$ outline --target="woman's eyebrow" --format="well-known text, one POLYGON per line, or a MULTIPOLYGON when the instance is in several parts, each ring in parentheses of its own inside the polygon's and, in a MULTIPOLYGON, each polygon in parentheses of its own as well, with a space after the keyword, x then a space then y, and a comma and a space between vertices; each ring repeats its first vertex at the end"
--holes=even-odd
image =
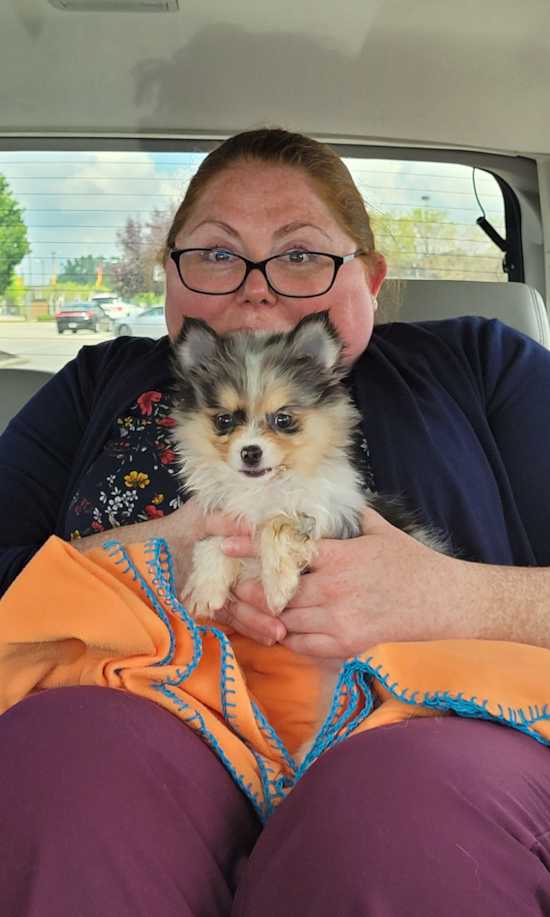
POLYGON ((307 222, 295 221, 281 227, 275 231, 274 236, 284 236, 305 228, 310 228, 319 232, 327 238, 329 238, 327 234, 318 225, 307 222))
MULTIPOLYGON (((312 229, 320 233, 327 238, 329 238, 328 234, 323 231, 318 225, 302 221, 293 221, 278 228, 274 233, 274 237, 282 237, 293 233, 303 229, 312 229)), ((215 220, 207 219, 196 225, 192 230, 196 230, 206 225, 215 226, 222 229, 229 234, 237 239, 241 239, 241 235, 235 228, 221 220, 215 220)))
POLYGON ((196 230, 203 226, 208 225, 217 226, 236 238, 240 238, 240 235, 237 230, 236 230, 228 224, 222 221, 216 220, 205 220, 200 223, 196 225, 193 229, 196 230))

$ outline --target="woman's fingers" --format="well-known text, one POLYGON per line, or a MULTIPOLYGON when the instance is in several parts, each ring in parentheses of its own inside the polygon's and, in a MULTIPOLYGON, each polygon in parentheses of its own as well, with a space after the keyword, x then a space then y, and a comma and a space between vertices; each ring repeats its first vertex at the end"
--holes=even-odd
POLYGON ((238 520, 233 517, 221 512, 217 512, 207 514, 204 520, 204 526, 206 534, 211 535, 222 536, 226 538, 233 536, 248 536, 252 535, 253 529, 251 525, 243 520, 238 520))
POLYGON ((239 633, 264 645, 269 646, 281 641, 286 635, 286 629, 281 622, 264 613, 252 605, 232 598, 221 611, 216 614, 216 620, 232 627, 239 633))
POLYGON ((253 527, 248 523, 220 512, 207 514, 204 520, 204 531, 206 535, 219 536, 225 538, 220 547, 222 552, 228 556, 237 557, 255 557, 257 552, 253 537, 253 527))
MULTIPOLYGON (((337 641, 329 635, 321 633, 290 633, 287 637, 280 641, 285 647, 301 655, 309 656, 319 659, 334 659, 339 651, 339 645, 337 641)), ((339 669, 343 663, 344 658, 343 657, 339 669)))
POLYGON ((233 593, 236 600, 252 606, 264 615, 272 619, 274 616, 268 607, 263 589, 260 583, 254 580, 248 579, 238 580, 233 589, 233 593))
POLYGON ((249 536, 239 535, 234 535, 228 537, 220 544, 220 549, 224 555, 235 557, 254 557, 258 554, 253 538, 249 536))

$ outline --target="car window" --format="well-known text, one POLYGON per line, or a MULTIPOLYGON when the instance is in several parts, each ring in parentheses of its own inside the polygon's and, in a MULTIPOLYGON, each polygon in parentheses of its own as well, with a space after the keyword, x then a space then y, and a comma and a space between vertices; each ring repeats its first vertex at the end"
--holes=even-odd
POLYGON ((458 164, 410 161, 361 159, 345 159, 371 214, 378 249, 384 253, 388 262, 388 277, 403 279, 432 279, 498 282, 508 280, 503 268, 503 253, 475 222, 483 213, 501 236, 505 237, 505 217, 503 196, 496 179, 488 172, 458 164))
MULTIPOLYGON (((0 151, 0 170, 19 215, 22 249, 9 286, 0 292, 0 350, 28 368, 58 370, 82 345, 109 339, 110 331, 83 331, 70 343, 55 332, 55 314, 73 302, 88 302, 96 296, 107 306, 116 302, 134 303, 134 308, 155 309, 151 317, 161 315, 165 275, 157 257, 176 208, 204 153, 0 151)), ((371 212, 378 248, 387 255, 390 277, 506 281, 500 252, 475 223, 483 208, 495 228, 504 235, 504 204, 498 183, 489 173, 462 165, 353 157, 345 160, 371 212)))

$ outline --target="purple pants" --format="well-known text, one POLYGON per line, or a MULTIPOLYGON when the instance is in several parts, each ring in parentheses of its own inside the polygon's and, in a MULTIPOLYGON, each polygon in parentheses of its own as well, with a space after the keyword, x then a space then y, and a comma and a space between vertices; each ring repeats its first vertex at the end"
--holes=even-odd
POLYGON ((0 716, 0 917, 326 917, 523 917, 550 914, 550 749, 505 726, 458 718, 428 719, 380 728, 346 740, 316 762, 262 830, 251 805, 210 749, 175 716, 146 700, 110 689, 80 687, 51 690, 27 699, 0 716))

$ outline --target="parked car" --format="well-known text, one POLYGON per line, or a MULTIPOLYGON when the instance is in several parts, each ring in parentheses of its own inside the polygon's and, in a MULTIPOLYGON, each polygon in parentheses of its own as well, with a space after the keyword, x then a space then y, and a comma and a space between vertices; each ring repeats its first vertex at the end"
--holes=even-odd
POLYGON ((117 296, 111 296, 98 294, 91 297, 91 301, 100 306, 111 319, 118 319, 126 317, 135 316, 141 313, 143 307, 137 305, 133 303, 129 303, 122 301, 117 296))
POLYGON ((149 337, 157 339, 167 334, 167 329, 164 314, 164 306, 160 305, 142 311, 134 317, 127 318, 116 320, 113 325, 113 334, 116 336, 138 336, 149 337))
POLYGON ((62 306, 56 314, 57 330, 60 335, 66 330, 70 330, 75 335, 78 330, 109 331, 112 326, 112 321, 101 306, 89 301, 68 303, 62 306))

